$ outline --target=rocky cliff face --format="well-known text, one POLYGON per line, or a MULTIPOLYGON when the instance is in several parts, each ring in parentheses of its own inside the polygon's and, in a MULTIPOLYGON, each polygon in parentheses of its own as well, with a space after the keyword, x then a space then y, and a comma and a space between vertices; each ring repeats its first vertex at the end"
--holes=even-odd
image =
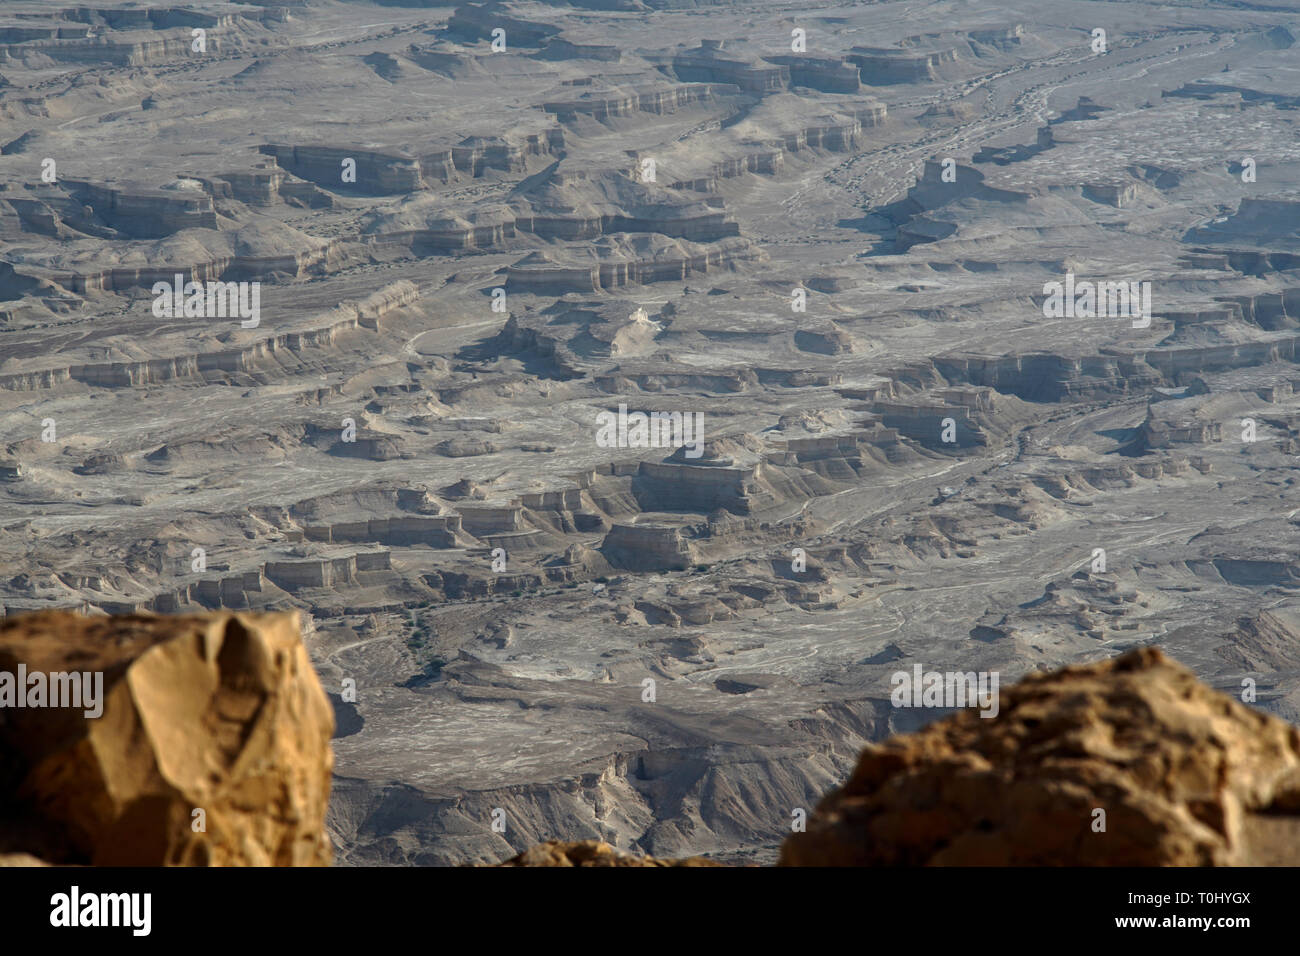
POLYGON ((323 826, 332 768, 333 712, 301 643, 299 614, 211 614, 175 617, 86 617, 66 612, 44 612, 0 621, 0 675, 26 675, 26 708, 6 702, 0 720, 0 855, 28 853, 48 862, 105 865, 326 865, 333 853, 323 826), (45 703, 54 703, 55 685, 70 686, 60 675, 92 675, 83 687, 94 698, 69 707, 32 706, 37 683, 46 683, 45 703))
POLYGON ((1002 694, 1000 713, 990 720, 969 709, 911 734, 866 747, 850 781, 820 802, 804 833, 793 834, 783 846, 781 865, 1120 865, 1124 866, 1295 865, 1300 861, 1300 730, 1200 684, 1192 673, 1151 647, 1101 662, 1030 676, 1002 694))

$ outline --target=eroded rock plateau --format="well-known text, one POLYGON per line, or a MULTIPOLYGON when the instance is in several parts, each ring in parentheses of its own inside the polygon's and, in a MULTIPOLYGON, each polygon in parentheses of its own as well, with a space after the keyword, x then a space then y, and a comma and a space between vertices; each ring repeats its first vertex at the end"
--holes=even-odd
MULTIPOLYGON (((1300 495, 1294 460, 1300 449, 1300 181, 1295 12, 1279 5, 1054 2, 1021 10, 960 2, 785 6, 761 0, 407 3, 331 0, 61 5, 11 0, 0 11, 0 603, 6 616, 61 608, 99 614, 296 611, 337 725, 328 829, 341 863, 497 863, 547 841, 604 841, 621 853, 774 863, 796 813, 851 778, 863 746, 944 718, 948 707, 895 707, 890 681, 913 668, 1017 678, 1158 645, 1208 685, 1287 722, 1300 719, 1300 495)), ((1206 833, 1179 858, 1218 860, 1237 851, 1206 833)))

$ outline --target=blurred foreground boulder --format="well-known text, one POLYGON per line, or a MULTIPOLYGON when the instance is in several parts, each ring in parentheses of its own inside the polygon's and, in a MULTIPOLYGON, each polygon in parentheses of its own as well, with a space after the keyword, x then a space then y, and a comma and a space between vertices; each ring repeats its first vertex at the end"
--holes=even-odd
POLYGON ((720 866, 715 862, 699 857, 680 859, 663 859, 633 855, 618 850, 597 839, 571 842, 554 841, 540 844, 498 865, 508 867, 670 867, 720 866))
MULTIPOLYGON (((68 612, 44 612, 0 621, 0 864, 81 863, 108 865, 324 865, 333 855, 323 826, 332 766, 333 713, 301 642, 298 614, 86 617, 68 612), (102 692, 76 706, 17 706, 12 698, 19 667, 27 674, 101 674, 102 692)), ((789 866, 990 865, 1300 865, 1300 729, 1207 687, 1155 648, 1144 648, 1107 661, 1030 676, 1002 693, 997 718, 964 709, 917 732, 865 747, 851 780, 819 802, 804 831, 786 839, 779 863, 789 866)), ((713 866, 710 860, 640 858, 595 840, 541 843, 502 866, 713 866)))
POLYGON ((327 865, 333 854, 323 824, 331 780, 333 713, 301 640, 298 613, 217 613, 188 616, 89 617, 54 610, 0 620, 0 674, 69 672, 102 673, 102 715, 87 718, 84 707, 0 707, 0 855, 30 853, 47 862, 107 865, 327 865))
POLYGON ((1202 685, 1189 671, 1153 648, 1143 648, 1103 662, 1030 676, 1002 693, 999 716, 987 720, 967 709, 914 733, 866 747, 849 782, 820 801, 804 832, 790 835, 783 845, 780 864, 791 866, 988 865, 1147 866, 1300 865, 1300 729, 1202 685))

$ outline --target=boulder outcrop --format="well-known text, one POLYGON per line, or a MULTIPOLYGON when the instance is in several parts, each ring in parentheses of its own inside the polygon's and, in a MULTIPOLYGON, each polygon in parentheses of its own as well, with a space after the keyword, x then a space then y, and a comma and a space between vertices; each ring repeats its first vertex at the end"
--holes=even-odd
POLYGON ((331 782, 333 713, 302 644, 298 613, 254 614, 219 613, 178 617, 86 617, 66 612, 44 612, 0 621, 0 674, 26 674, 27 706, 0 710, 0 803, 0 853, 30 853, 48 862, 105 865, 326 865, 333 855, 323 822, 331 782), (32 707, 33 678, 48 676, 51 703, 56 675, 91 675, 88 692, 96 699, 65 707, 32 707))
POLYGON ((1002 693, 998 716, 987 720, 971 708, 911 734, 866 747, 849 782, 823 799, 808 821, 807 832, 790 835, 782 848, 782 866, 976 865, 1294 865, 1300 861, 1300 730, 1198 683, 1193 673, 1150 646, 1102 662, 1032 675, 1002 693))

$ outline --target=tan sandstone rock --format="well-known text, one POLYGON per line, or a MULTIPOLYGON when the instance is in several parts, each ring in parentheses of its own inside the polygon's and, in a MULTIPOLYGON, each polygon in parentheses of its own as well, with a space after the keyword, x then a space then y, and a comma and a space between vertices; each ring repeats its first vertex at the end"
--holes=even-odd
POLYGON ((0 672, 16 673, 20 661, 29 672, 103 672, 102 716, 88 719, 82 708, 0 708, 0 853, 31 853, 49 862, 106 865, 327 865, 333 855, 323 824, 331 780, 333 713, 301 640, 298 613, 223 613, 169 617, 86 617, 56 610, 0 621, 0 672), (204 831, 196 832, 197 810, 203 811, 204 831))
POLYGON ((1155 648, 1144 648, 1104 662, 1030 676, 1002 693, 1000 714, 988 720, 967 709, 916 732, 866 747, 850 781, 821 800, 804 833, 791 834, 782 847, 781 865, 1300 865, 1300 729, 1210 689, 1155 648), (1105 832, 1094 831, 1097 809, 1105 810, 1105 832))

